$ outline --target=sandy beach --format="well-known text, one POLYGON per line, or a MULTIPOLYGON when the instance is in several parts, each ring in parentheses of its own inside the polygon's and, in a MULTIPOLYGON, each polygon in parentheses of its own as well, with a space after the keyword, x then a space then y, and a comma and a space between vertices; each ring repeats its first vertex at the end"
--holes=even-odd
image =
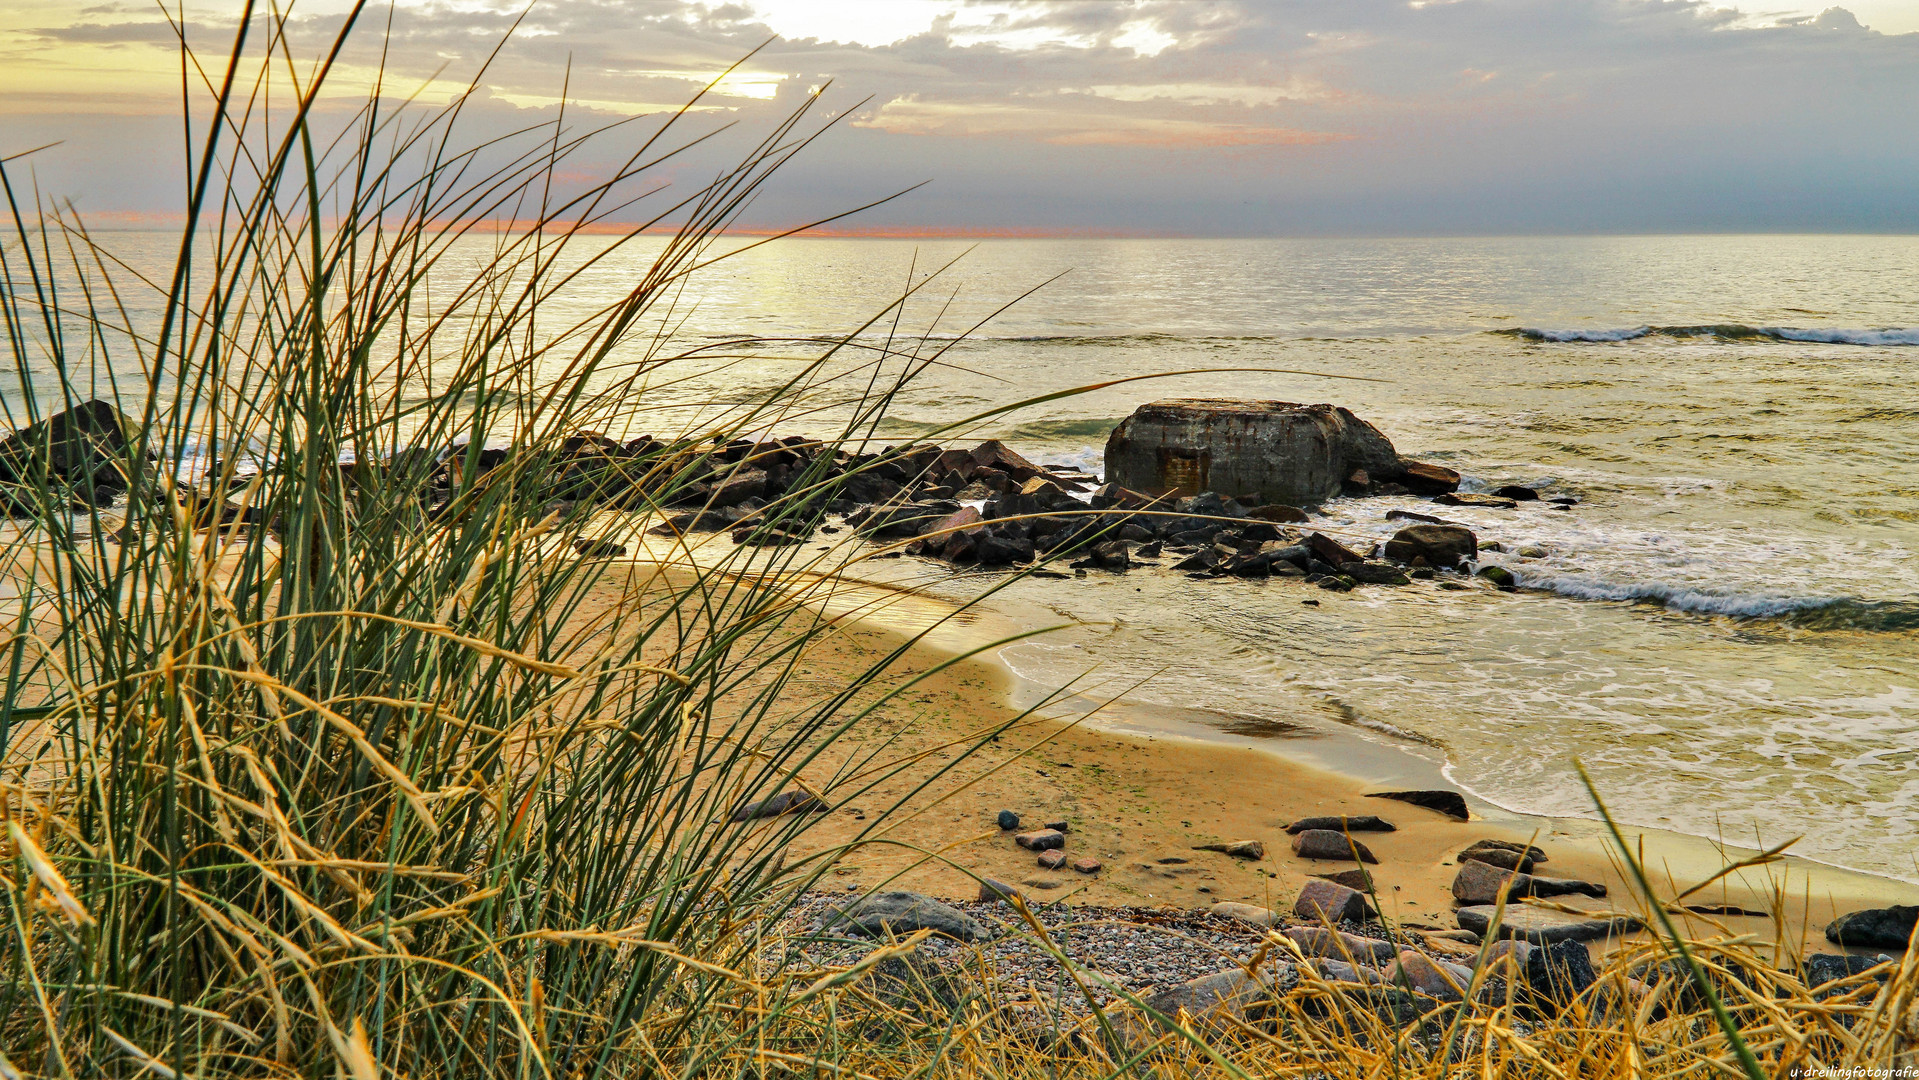
MULTIPOLYGON (((996 658, 994 643, 1037 629, 1040 614, 988 601, 963 611, 937 598, 867 580, 806 581, 794 591, 834 621, 838 632, 822 635, 799 666, 792 707, 838 691, 913 635, 918 640, 855 705, 910 683, 821 755, 801 777, 836 807, 791 854, 834 859, 823 888, 855 894, 898 887, 946 898, 973 899, 983 877, 1016 886, 1034 902, 1203 908, 1224 900, 1290 910, 1299 888, 1314 877, 1350 866, 1295 857, 1284 827, 1308 815, 1377 814, 1398 828, 1360 837, 1381 861, 1371 868, 1384 916, 1410 929, 1455 929, 1451 888, 1458 852, 1481 838, 1537 844, 1551 856, 1539 874, 1605 883, 1608 899, 1555 898, 1581 910, 1645 913, 1601 821, 1517 815, 1474 798, 1468 823, 1404 802, 1366 797, 1374 791, 1450 786, 1431 762, 1360 740, 1299 742, 1220 735, 1216 727, 1124 701, 1095 702, 1025 684, 996 658), (1019 814, 1023 829, 1067 821, 1069 867, 1048 871, 995 825, 1002 809, 1019 814), (1261 841, 1266 857, 1252 862, 1198 847, 1247 840, 1261 841), (1089 855, 1103 865, 1093 876, 1072 872, 1070 862, 1089 855)), ((1689 906, 1738 908, 1763 915, 1677 915, 1698 936, 1749 934, 1796 952, 1834 951, 1822 929, 1837 913, 1905 897, 1903 884, 1792 857, 1729 874, 1685 898, 1689 906)), ((1755 852, 1681 834, 1628 827, 1624 831, 1666 897, 1691 888, 1755 852)), ((603 588, 643 586, 662 564, 642 561, 608 575, 603 588)), ((684 557, 657 542, 641 559, 684 557)))

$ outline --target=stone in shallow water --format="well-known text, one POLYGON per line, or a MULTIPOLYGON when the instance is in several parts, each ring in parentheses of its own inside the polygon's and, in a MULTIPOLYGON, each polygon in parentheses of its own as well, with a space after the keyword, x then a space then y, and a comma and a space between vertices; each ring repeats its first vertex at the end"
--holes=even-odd
MULTIPOLYGON (((1639 929, 1639 920, 1623 916, 1593 918, 1525 905, 1508 904, 1501 918, 1498 935, 1503 938, 1518 938, 1541 945, 1562 941, 1594 940, 1639 929)), ((1483 935, 1488 935, 1496 908, 1495 904, 1461 908, 1455 913, 1459 926, 1483 935)))

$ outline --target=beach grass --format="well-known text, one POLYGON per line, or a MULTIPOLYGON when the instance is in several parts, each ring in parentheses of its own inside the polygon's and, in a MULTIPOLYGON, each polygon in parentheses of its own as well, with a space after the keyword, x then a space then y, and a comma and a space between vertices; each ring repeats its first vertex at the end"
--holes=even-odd
MULTIPOLYGON (((462 105, 396 111, 375 89, 351 123, 319 131, 314 110, 336 45, 308 79, 275 70, 284 25, 259 16, 225 58, 203 58, 214 121, 202 126, 182 238, 169 277, 139 277, 76 217, 5 176, 14 232, 0 252, 16 428, 103 397, 126 416, 106 469, 58 476, 33 449, 9 465, 7 684, 1 707, 0 1076, 626 1077, 631 1076, 1706 1076, 1803 1064, 1884 1064, 1912 1051, 1913 964, 1813 994, 1750 941, 1657 942, 1612 958, 1589 996, 1552 1010, 1509 993, 1409 1018, 1381 994, 1312 977, 1222 1021, 1094 1005, 1095 972, 1075 971, 1086 997, 1059 1020, 963 981, 932 986, 897 975, 911 938, 839 963, 808 959, 794 911, 836 852, 793 858, 815 815, 733 821, 741 804, 781 792, 843 798, 811 765, 907 681, 888 653, 825 696, 787 692, 831 622, 797 582, 820 581, 840 555, 749 544, 628 579, 601 553, 633 515, 680 503, 753 464, 723 448, 834 419, 821 445, 752 529, 812 523, 843 481, 826 468, 836 447, 860 445, 924 357, 883 345, 852 365, 830 343, 768 390, 689 415, 657 409, 657 387, 752 351, 753 342, 675 351, 668 338, 679 296, 758 188, 821 130, 802 108, 709 183, 635 198, 693 136, 663 117, 607 180, 557 197, 554 177, 588 139, 625 136, 552 125, 481 153, 460 143, 462 105), (567 324, 547 316, 585 270, 664 226, 672 227, 627 294, 567 324), (658 203, 630 231, 580 247, 591 228, 658 203), (293 79, 290 108, 265 92, 293 79), (1679 957, 1685 971, 1637 966, 1679 957)), ((855 792, 894 765, 861 758, 855 792)))

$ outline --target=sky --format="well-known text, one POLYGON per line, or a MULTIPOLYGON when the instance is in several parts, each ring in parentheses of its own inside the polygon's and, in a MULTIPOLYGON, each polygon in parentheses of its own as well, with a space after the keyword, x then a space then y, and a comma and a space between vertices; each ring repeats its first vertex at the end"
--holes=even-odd
MULTIPOLYGON (((329 79, 320 112, 343 125, 378 83, 385 99, 430 111, 477 82, 459 132, 474 143, 543 122, 579 128, 640 116, 567 164, 576 182, 613 168, 634 143, 741 58, 675 131, 719 134, 654 178, 686 188, 817 94, 808 122, 831 127, 762 191, 746 218, 762 228, 801 224, 925 184, 836 228, 901 233, 1236 236, 1919 231, 1919 0, 1849 0, 1847 7, 1739 6, 1683 0, 560 0, 399 0, 368 8, 329 79)), ((162 7, 118 0, 0 0, 0 159, 58 143, 7 163, 8 175, 104 227, 164 223, 178 216, 185 180, 182 109, 203 115, 209 88, 194 71, 183 103, 178 36, 162 7)), ((203 68, 222 63, 242 5, 224 1, 185 6, 186 36, 203 68)), ((293 6, 286 29, 298 72, 324 51, 347 7, 343 0, 293 6)))

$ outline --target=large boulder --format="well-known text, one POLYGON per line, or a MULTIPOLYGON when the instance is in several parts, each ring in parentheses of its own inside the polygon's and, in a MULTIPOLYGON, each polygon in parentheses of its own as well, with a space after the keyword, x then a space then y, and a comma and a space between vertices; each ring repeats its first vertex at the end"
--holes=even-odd
POLYGON ((1340 494, 1343 482, 1359 469, 1378 479, 1396 477, 1402 470, 1399 456, 1385 435, 1347 410, 1327 404, 1307 405, 1273 401, 1226 399, 1174 399, 1144 404, 1110 433, 1105 454, 1107 481, 1152 494, 1214 491, 1251 504, 1311 505, 1340 494))
POLYGON ((135 423, 105 400, 91 400, 19 429, 0 442, 0 482, 33 481, 43 468, 48 479, 84 489, 89 485, 122 491, 129 486, 125 473, 127 450, 138 434, 135 423))
POLYGON ((959 910, 930 897, 908 891, 894 891, 875 894, 829 914, 826 929, 847 929, 872 936, 896 935, 902 936, 924 929, 965 942, 980 940, 989 936, 985 927, 959 910))

